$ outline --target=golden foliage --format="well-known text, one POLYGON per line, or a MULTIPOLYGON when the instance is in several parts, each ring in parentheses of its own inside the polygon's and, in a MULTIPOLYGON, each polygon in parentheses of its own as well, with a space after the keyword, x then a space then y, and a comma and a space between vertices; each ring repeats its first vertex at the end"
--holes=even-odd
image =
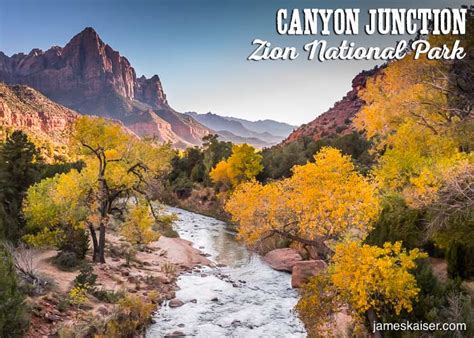
POLYGON ((150 322, 151 316, 155 308, 154 304, 138 296, 132 295, 127 295, 119 301, 116 312, 111 320, 107 322, 106 329, 104 335, 98 335, 101 337, 130 337, 135 336, 150 322))
POLYGON ((342 311, 348 312, 352 316, 355 331, 364 332, 363 325, 365 316, 369 310, 379 314, 384 310, 393 311, 398 315, 402 310, 412 312, 412 305, 419 292, 414 275, 409 272, 416 267, 415 259, 427 257, 416 249, 409 252, 401 248, 401 242, 393 243, 385 243, 384 247, 370 246, 354 241, 346 241, 336 246, 332 262, 327 271, 310 279, 301 290, 301 296, 295 308, 301 318, 305 324, 309 335, 324 336, 335 336, 334 327, 336 314, 342 311))
MULTIPOLYGON (((118 204, 118 197, 125 196, 126 192, 141 195, 145 189, 148 182, 165 173, 170 167, 170 163, 173 153, 169 145, 158 146, 139 139, 123 130, 121 126, 108 120, 82 116, 76 122, 71 143, 73 148, 84 162, 85 166, 80 172, 75 170, 46 179, 34 185, 28 190, 23 209, 31 235, 26 238, 30 243, 38 245, 51 245, 53 235, 61 234, 61 227, 70 226, 82 229, 87 223, 98 226, 101 219, 103 206, 108 205, 108 211, 114 207, 125 207, 118 204), (105 191, 101 182, 105 182, 106 187, 105 191)), ((147 212, 141 207, 132 210, 124 227, 124 235, 133 242, 142 241, 146 243, 156 237, 150 228, 153 221, 147 212)))
POLYGON ((263 185, 254 181, 241 184, 232 195, 224 207, 232 215, 232 219, 239 224, 239 236, 252 245, 266 235, 273 231, 290 232, 303 238, 312 240, 318 238, 328 239, 349 236, 364 237, 379 213, 379 203, 376 187, 364 177, 357 173, 349 157, 342 155, 340 151, 333 148, 323 148, 315 157, 316 162, 294 167, 292 177, 263 185))
POLYGON ((90 288, 86 285, 76 285, 70 290, 68 294, 68 298, 67 298, 69 303, 75 306, 79 306, 83 304, 87 301, 87 293, 89 289, 90 288))
POLYGON ((304 284, 300 291, 300 298, 295 308, 299 317, 304 323, 309 336, 313 335, 320 337, 331 337, 336 335, 333 329, 334 315, 344 309, 344 301, 339 295, 336 288, 332 285, 329 273, 324 273, 310 279, 308 283, 304 284))
POLYGON ((210 171, 209 175, 214 183, 222 184, 227 190, 239 184, 253 179, 256 175, 262 171, 263 167, 261 163, 262 157, 261 155, 257 153, 253 147, 246 144, 234 145, 232 149, 232 155, 226 160, 220 162, 210 171))
POLYGON ((419 291, 415 277, 409 272, 416 267, 415 259, 427 257, 416 248, 408 252, 402 248, 401 242, 391 243, 385 243, 383 248, 368 245, 353 241, 337 244, 330 271, 332 283, 355 310, 360 313, 364 313, 370 309, 379 312, 385 307, 393 308, 397 316, 404 308, 407 312, 412 312, 412 302, 416 297, 419 291))
POLYGON ((24 238, 30 245, 37 246, 51 246, 57 244, 63 233, 60 226, 71 226, 77 229, 83 228, 87 219, 90 215, 91 211, 87 204, 88 193, 93 186, 94 182, 82 172, 80 173, 76 170, 72 170, 66 174, 60 174, 48 179, 43 180, 29 188, 27 194, 24 204, 23 210, 27 223, 27 228, 31 233, 24 238))
POLYGON ((155 222, 154 218, 151 214, 149 207, 145 203, 140 203, 131 208, 124 223, 122 224, 121 233, 127 240, 130 243, 136 245, 147 244, 158 239, 160 234, 152 228, 155 222))
POLYGON ((461 151, 463 144, 472 144, 474 136, 472 120, 472 116, 454 106, 452 102, 457 99, 450 89, 451 83, 449 72, 451 65, 447 62, 422 58, 417 60, 407 57, 396 62, 391 63, 383 70, 381 75, 367 81, 366 88, 359 94, 366 104, 353 121, 357 128, 366 132, 368 137, 374 140, 378 151, 384 151, 374 172, 382 188, 403 193, 409 205, 416 207, 422 207, 430 204, 435 200, 437 191, 442 184, 449 168, 458 165, 465 161, 473 162, 474 157, 461 151))

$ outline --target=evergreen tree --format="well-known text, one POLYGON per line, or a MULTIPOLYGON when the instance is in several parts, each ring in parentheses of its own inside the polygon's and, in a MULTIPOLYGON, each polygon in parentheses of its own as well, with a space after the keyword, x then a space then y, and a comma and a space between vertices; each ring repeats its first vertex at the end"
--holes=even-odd
POLYGON ((37 180, 38 172, 35 163, 39 159, 39 155, 38 151, 33 143, 29 141, 27 135, 21 131, 14 131, 0 148, 0 236, 10 241, 17 242, 23 233, 24 222, 21 211, 22 201, 28 187, 37 180))
POLYGON ((16 274, 13 262, 8 250, 5 249, 4 245, 0 243, 0 337, 20 337, 24 328, 26 328, 27 322, 25 315, 24 295, 20 291, 17 283, 16 274))

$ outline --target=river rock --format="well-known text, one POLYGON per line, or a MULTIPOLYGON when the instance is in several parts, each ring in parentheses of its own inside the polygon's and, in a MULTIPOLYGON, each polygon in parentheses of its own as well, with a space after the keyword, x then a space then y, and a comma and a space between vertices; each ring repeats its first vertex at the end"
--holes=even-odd
POLYGON ((264 256, 264 261, 268 264, 274 269, 280 271, 285 271, 292 272, 295 263, 302 261, 302 257, 297 250, 290 248, 283 248, 281 249, 276 249, 269 252, 264 256))
POLYGON ((174 308, 180 307, 180 306, 184 305, 184 302, 179 299, 175 298, 169 301, 169 307, 174 308))
POLYGON ((186 336, 185 333, 184 333, 180 331, 175 331, 173 332, 166 335, 165 334, 165 338, 170 337, 184 337, 186 336))
POLYGON ((300 288, 303 284, 307 282, 310 277, 315 276, 319 274, 326 269, 327 265, 324 261, 320 260, 310 260, 297 262, 293 266, 291 284, 293 288, 300 288))
POLYGON ((241 321, 239 320, 233 320, 231 324, 233 327, 240 326, 241 326, 241 321))

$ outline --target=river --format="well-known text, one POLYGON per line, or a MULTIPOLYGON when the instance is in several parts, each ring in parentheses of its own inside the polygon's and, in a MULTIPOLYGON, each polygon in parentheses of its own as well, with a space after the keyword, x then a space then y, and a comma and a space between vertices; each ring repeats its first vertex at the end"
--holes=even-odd
POLYGON ((178 282, 179 289, 176 293, 176 297, 184 302, 183 306, 171 309, 166 301, 154 317, 155 323, 147 330, 146 337, 162 337, 167 334, 177 331, 184 332, 186 336, 209 337, 307 337, 304 328, 293 309, 298 299, 297 293, 290 285, 291 274, 275 271, 263 262, 259 256, 251 252, 235 239, 235 234, 227 229, 225 222, 176 208, 169 208, 169 211, 175 213, 179 218, 175 227, 181 238, 192 241, 194 246, 209 255, 209 259, 216 263, 217 267, 201 267, 179 277, 178 282))

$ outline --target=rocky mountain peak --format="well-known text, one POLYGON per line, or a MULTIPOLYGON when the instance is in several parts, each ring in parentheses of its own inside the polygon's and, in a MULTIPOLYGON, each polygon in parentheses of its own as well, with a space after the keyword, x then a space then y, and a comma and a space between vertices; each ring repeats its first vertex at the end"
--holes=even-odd
POLYGON ((158 75, 154 75, 148 80, 144 75, 137 79, 136 92, 136 98, 141 101, 146 103, 154 107, 160 107, 167 106, 168 104, 160 79, 158 75))
POLYGON ((97 115, 120 120, 141 135, 152 136, 181 145, 199 144, 202 137, 209 133, 209 130, 195 121, 191 121, 175 111, 169 106, 159 76, 155 75, 148 79, 144 76, 137 78, 135 70, 127 59, 102 40, 97 32, 90 26, 74 36, 64 47, 53 46, 45 52, 39 49, 34 49, 27 55, 19 53, 9 57, 0 52, 0 80, 8 84, 25 84, 38 90, 51 99, 65 106, 84 114, 97 115))

